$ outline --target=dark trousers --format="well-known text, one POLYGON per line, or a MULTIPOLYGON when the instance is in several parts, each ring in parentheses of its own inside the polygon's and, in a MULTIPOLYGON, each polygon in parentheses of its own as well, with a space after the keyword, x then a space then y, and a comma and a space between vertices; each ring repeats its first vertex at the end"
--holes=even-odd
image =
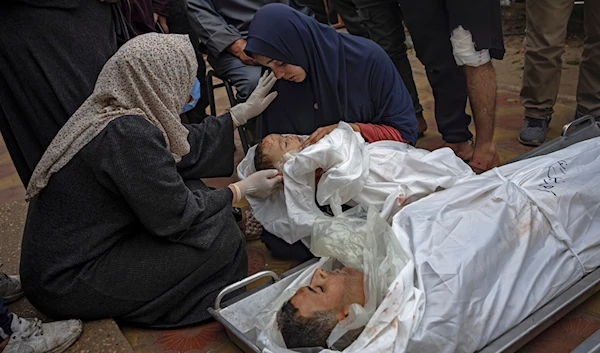
POLYGON ((402 8, 405 23, 412 37, 417 56, 425 67, 427 76, 433 91, 435 102, 435 116, 439 131, 446 142, 451 143, 463 142, 471 139, 472 135, 468 129, 471 119, 465 112, 467 97, 466 79, 462 68, 457 66, 452 52, 450 37, 449 13, 447 13, 445 0, 398 0, 402 8))
POLYGON ((314 256, 303 243, 299 241, 291 245, 278 237, 263 229, 261 236, 261 241, 263 242, 274 257, 280 259, 295 260, 304 262, 314 257, 314 256))
POLYGON ((406 38, 403 23, 403 14, 396 0, 375 1, 353 0, 358 12, 359 18, 362 24, 367 30, 370 38, 383 48, 392 60, 402 79, 412 99, 414 108, 417 114, 421 113, 423 109, 419 101, 418 94, 409 60, 407 54, 407 48, 405 42, 406 38))
POLYGON ((185 0, 169 0, 169 17, 168 22, 170 33, 181 34, 187 34, 189 37, 194 48, 198 64, 197 77, 201 86, 201 96, 195 107, 185 114, 190 123, 200 123, 206 116, 206 109, 209 103, 208 99, 206 79, 206 66, 203 55, 201 45, 196 33, 193 30, 189 22, 185 0))
POLYGON ((369 38, 369 33, 361 22, 360 18, 355 5, 352 0, 329 0, 330 10, 335 10, 341 17, 348 32, 353 35, 360 36, 365 38, 369 38))
POLYGON ((328 24, 327 12, 323 0, 300 0, 299 3, 308 7, 315 13, 315 19, 319 22, 323 24, 328 24))
POLYGON ((3 304, 2 298, 0 296, 0 342, 5 339, 9 337, 12 333, 11 327, 12 321, 12 317, 13 316, 9 315, 7 307, 3 304))

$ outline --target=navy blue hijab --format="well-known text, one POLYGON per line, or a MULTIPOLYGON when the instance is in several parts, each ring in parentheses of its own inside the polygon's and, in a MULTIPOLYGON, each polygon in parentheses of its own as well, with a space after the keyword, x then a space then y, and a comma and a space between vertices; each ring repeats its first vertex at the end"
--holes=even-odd
POLYGON ((337 32, 333 27, 320 24, 315 20, 287 6, 280 4, 267 4, 257 11, 250 25, 246 51, 301 67, 307 72, 307 78, 301 83, 279 80, 274 87, 280 94, 263 115, 263 133, 287 133, 310 134, 319 127, 334 124, 340 121, 378 124, 392 127, 398 130, 404 139, 414 145, 416 141, 417 125, 411 98, 390 58, 376 43, 363 38, 337 32))

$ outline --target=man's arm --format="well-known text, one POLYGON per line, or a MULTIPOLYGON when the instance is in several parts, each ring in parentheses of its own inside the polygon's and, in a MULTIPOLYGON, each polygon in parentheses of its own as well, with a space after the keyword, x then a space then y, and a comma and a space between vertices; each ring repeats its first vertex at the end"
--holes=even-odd
POLYGON ((236 28, 226 22, 221 15, 217 12, 213 3, 211 0, 188 0, 188 14, 191 26, 198 35, 201 40, 206 44, 211 55, 217 57, 233 44, 239 40, 243 40, 242 36, 236 28))

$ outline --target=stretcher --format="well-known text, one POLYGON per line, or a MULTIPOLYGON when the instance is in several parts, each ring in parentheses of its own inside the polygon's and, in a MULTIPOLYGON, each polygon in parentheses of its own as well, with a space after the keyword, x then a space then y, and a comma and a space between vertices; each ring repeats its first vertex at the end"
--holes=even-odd
MULTIPOLYGON (((224 326, 229 337, 237 346, 245 352, 261 352, 256 343, 257 337, 254 327, 254 317, 264 308, 274 301, 303 270, 315 263, 318 259, 313 259, 288 271, 280 276, 271 271, 261 271, 223 289, 217 297, 213 308, 208 309, 211 315, 224 326), (221 301, 226 295, 264 278, 269 278, 268 282, 224 302, 221 301)), ((508 353, 515 352, 569 312, 582 303, 592 295, 600 291, 600 268, 590 273, 521 322, 479 351, 481 353, 491 353, 499 352, 508 353)), ((553 152, 581 141, 600 136, 600 126, 593 117, 583 117, 564 126, 561 136, 509 162, 520 160, 553 152)), ((600 352, 600 329, 573 351, 573 353, 594 352, 600 352)))

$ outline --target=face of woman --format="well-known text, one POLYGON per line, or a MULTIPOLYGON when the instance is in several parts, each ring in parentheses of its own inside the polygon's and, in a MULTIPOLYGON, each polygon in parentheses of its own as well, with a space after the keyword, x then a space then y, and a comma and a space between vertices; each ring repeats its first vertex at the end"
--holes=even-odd
POLYGON ((306 73, 302 67, 289 64, 260 55, 254 54, 253 58, 257 61, 263 66, 270 68, 274 73, 277 78, 299 83, 304 81, 306 77, 306 73))

